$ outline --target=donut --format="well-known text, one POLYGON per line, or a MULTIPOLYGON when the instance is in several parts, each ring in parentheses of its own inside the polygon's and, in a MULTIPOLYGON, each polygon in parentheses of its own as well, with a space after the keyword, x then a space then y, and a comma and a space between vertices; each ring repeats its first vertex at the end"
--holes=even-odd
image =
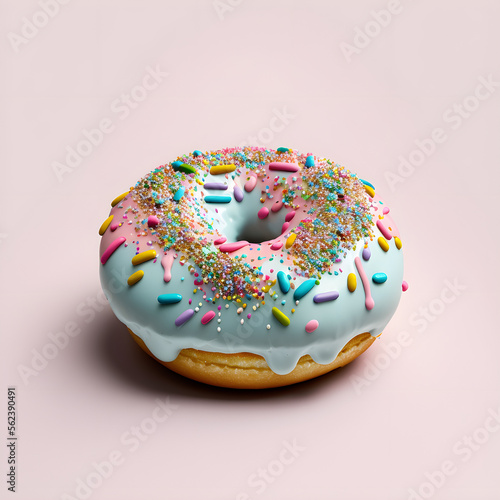
POLYGON ((284 386, 314 378, 349 363, 365 351, 382 332, 396 310, 402 294, 408 286, 403 279, 403 257, 401 237, 388 208, 375 191, 374 185, 332 160, 282 147, 275 150, 256 147, 238 147, 204 152, 197 150, 156 168, 111 202, 111 211, 100 227, 100 282, 112 310, 144 351, 173 371, 200 382, 223 387, 255 389, 284 386))

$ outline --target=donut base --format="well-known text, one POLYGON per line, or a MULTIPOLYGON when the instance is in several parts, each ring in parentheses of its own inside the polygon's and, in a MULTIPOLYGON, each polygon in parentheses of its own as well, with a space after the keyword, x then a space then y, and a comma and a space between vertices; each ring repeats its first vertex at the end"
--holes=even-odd
POLYGON ((141 338, 129 329, 130 334, 144 351, 163 365, 173 371, 188 378, 210 385, 229 388, 248 389, 259 389, 279 387, 293 384, 308 380, 322 375, 351 362, 369 348, 376 339, 368 333, 361 333, 349 341, 337 356, 333 362, 325 365, 315 363, 309 355, 302 356, 293 371, 285 375, 279 375, 272 371, 263 357, 248 352, 229 354, 203 351, 190 348, 182 350, 174 361, 168 362, 161 361, 153 355, 141 338))

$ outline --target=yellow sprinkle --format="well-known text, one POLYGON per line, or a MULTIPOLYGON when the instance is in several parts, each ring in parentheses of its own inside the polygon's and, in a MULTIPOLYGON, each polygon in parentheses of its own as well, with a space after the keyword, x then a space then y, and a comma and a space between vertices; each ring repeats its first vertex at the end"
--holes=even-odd
POLYGON ((374 189, 370 186, 366 185, 364 185, 365 190, 371 198, 373 198, 375 194, 375 193, 374 189))
POLYGON ((104 221, 100 227, 99 231, 99 235, 103 235, 109 226, 114 217, 115 216, 111 215, 104 221))
POLYGON ((131 275, 128 279, 127 282, 129 286, 135 285, 138 282, 142 279, 144 275, 144 271, 143 270, 139 270, 131 275))
POLYGON ((156 251, 154 250, 149 250, 140 253, 132 258, 132 264, 134 265, 138 265, 155 258, 156 256, 156 251))
POLYGON ((117 197, 111 202, 111 206, 113 207, 123 200, 129 193, 130 192, 126 192, 124 193, 123 193, 117 197))
POLYGON ((193 293, 196 294, 198 290, 196 288, 195 290, 194 288, 193 293))
POLYGON ((383 251, 387 252, 389 249, 389 245, 387 241, 384 237, 379 237, 378 240, 378 242, 383 251))
POLYGON ((296 234, 295 233, 291 233, 289 237, 287 239, 285 243, 285 245, 286 249, 290 248, 293 245, 296 238, 296 234))
POLYGON ((348 275, 347 282, 348 289, 350 292, 354 292, 356 289, 357 285, 357 281, 356 276, 353 272, 348 275))
POLYGON ((261 288, 262 292, 267 293, 269 291, 270 287, 271 286, 266 286, 268 285, 264 286, 261 288))
POLYGON ((398 250, 402 248, 402 244, 401 240, 397 237, 394 237, 395 244, 398 250))
POLYGON ((275 307, 272 307, 272 312, 275 317, 282 325, 287 326, 290 324, 290 320, 282 311, 275 307))
POLYGON ((224 174, 228 173, 233 172, 236 168, 234 164, 227 164, 225 165, 216 165, 211 167, 210 170, 210 174, 215 175, 224 174))
POLYGON ((293 309, 292 307, 291 312, 294 313, 295 311, 294 307, 293 309))

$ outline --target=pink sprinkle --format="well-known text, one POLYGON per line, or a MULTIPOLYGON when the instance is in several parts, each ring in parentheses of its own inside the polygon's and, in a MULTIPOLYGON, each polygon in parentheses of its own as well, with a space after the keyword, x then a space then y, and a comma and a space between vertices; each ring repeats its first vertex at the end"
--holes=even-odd
POLYGON ((216 245, 219 245, 224 243, 228 240, 226 239, 228 238, 222 237, 214 241, 215 246, 216 245))
POLYGON ((286 216, 285 219, 286 223, 287 222, 291 221, 294 217, 296 212, 294 211, 289 212, 286 216))
POLYGON ((157 216, 151 215, 153 216, 149 216, 147 221, 148 227, 156 227, 159 223, 160 222, 157 216))
POLYGON ((407 282, 405 281, 403 281, 402 284, 402 291, 405 292, 408 288, 409 286, 407 282))
POLYGON ((391 210, 387 207, 384 207, 383 210, 383 214, 385 215, 389 213, 390 211, 391 210))
POLYGON ((392 239, 392 236, 386 227, 385 227, 380 219, 378 219, 376 224, 378 228, 384 237, 388 240, 392 239))
POLYGON ((263 207, 258 211, 258 215, 259 219, 265 219, 269 214, 269 210, 267 207, 263 207))
POLYGON ((208 312, 204 314, 201 320, 201 323, 204 325, 208 324, 215 316, 216 315, 214 311, 208 311, 208 312))
POLYGON ((271 249, 276 251, 282 248, 283 244, 284 243, 280 241, 276 241, 271 245, 271 249))
POLYGON ((222 307, 220 305, 217 307, 218 311, 220 311, 222 307))
POLYGON ((272 206, 271 211, 274 212, 278 212, 282 207, 283 206, 283 202, 282 201, 278 201, 272 206))
POLYGON ((250 319, 251 318, 251 314, 249 314, 251 313, 247 314, 247 318, 250 319))
POLYGON ((293 163, 277 162, 271 162, 269 165, 269 170, 278 171, 292 172, 296 172, 300 170, 300 168, 297 164, 293 163))
POLYGON ((119 223, 112 223, 110 226, 110 230, 113 232, 119 227, 119 223))
POLYGON ((192 299, 189 299, 189 304, 193 303, 192 302, 192 299))
POLYGON ((245 191, 250 192, 254 189, 257 183, 257 178, 255 175, 251 175, 248 181, 246 182, 244 187, 245 191))
POLYGON ((319 322, 316 320, 311 320, 306 324, 305 329, 307 333, 311 333, 315 331, 318 327, 319 326, 319 322))
POLYGON ((119 237, 112 242, 104 252, 101 257, 101 263, 104 265, 108 260, 113 253, 126 241, 126 237, 119 237))
POLYGON ((246 241, 237 241, 239 242, 232 243, 228 243, 222 244, 219 248, 219 250, 223 252, 230 253, 238 250, 250 244, 246 241))
POLYGON ((287 230, 290 224, 289 222, 285 222, 282 227, 281 234, 285 233, 287 230))

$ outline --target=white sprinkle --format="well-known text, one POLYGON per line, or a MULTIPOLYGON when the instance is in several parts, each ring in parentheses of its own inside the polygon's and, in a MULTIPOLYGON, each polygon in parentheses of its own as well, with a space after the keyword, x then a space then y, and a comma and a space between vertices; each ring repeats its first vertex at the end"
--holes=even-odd
POLYGON ((243 324, 244 324, 244 319, 241 319, 240 323, 243 324))
POLYGON ((243 312, 243 308, 241 307, 240 306, 237 310, 237 314, 241 314, 243 312))
POLYGON ((221 327, 218 327, 217 330, 219 333, 221 331, 221 327))
POLYGON ((195 312, 199 312, 200 308, 199 310, 199 307, 196 307, 195 310, 195 312))
POLYGON ((221 324, 221 319, 220 318, 217 320, 219 324, 220 322, 221 324))
POLYGON ((270 330, 271 326, 270 324, 267 324, 266 328, 269 330, 270 330))
POLYGON ((229 304, 226 304, 225 307, 227 310, 229 308, 229 304))
POLYGON ((295 303, 297 305, 299 305, 299 300, 296 300, 295 303))

